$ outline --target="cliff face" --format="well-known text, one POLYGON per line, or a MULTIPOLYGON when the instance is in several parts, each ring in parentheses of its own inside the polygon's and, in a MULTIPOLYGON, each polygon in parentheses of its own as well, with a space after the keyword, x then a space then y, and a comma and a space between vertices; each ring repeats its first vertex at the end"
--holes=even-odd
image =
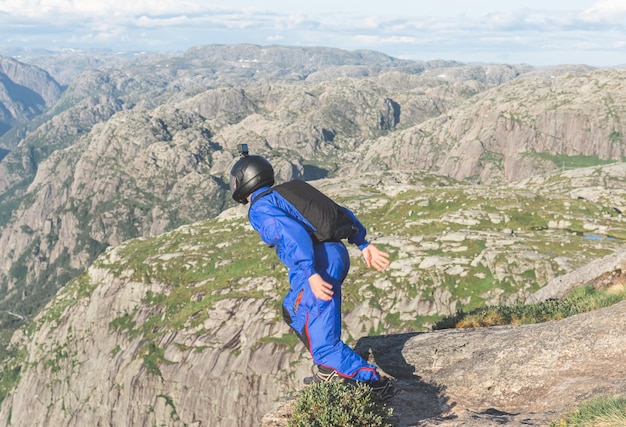
MULTIPOLYGON (((24 124, 36 117, 56 102, 61 93, 61 87, 47 72, 42 69, 16 61, 12 59, 0 56, 0 136, 6 132, 12 127, 20 124, 24 124)), ((0 143, 0 149, 8 149, 13 148, 0 143)), ((0 161, 4 156, 0 150, 0 161)))
MULTIPOLYGON (((263 341, 263 337, 279 336, 287 331, 277 317, 274 300, 278 299, 276 279, 243 279, 232 297, 216 289, 210 294, 205 293, 207 286, 198 284, 192 300, 215 299, 200 315, 181 306, 182 317, 171 321, 183 323, 178 327, 169 325, 160 330, 153 324, 158 318, 171 316, 175 308, 151 304, 153 296, 177 292, 170 284, 133 279, 136 271, 117 268, 124 244, 108 252, 99 262, 66 288, 33 324, 14 338, 28 349, 18 386, 3 403, 0 420, 13 426, 158 425, 247 426, 256 424, 262 415, 270 409, 277 398, 294 389, 306 372, 306 363, 282 346, 263 341), (267 295, 244 297, 247 293, 259 293, 267 295), (196 322, 198 315, 205 319, 196 322)), ((161 254, 162 259, 174 259, 183 254, 161 254)), ((178 231, 181 238, 198 230, 178 231)))
POLYGON ((50 294, 71 277, 84 269, 105 248, 132 237, 156 235, 183 223, 217 215, 224 204, 222 183, 209 174, 216 148, 207 141, 210 134, 199 117, 173 110, 152 113, 137 111, 120 115, 93 130, 88 136, 65 150, 57 151, 41 164, 33 181, 27 189, 28 201, 16 210, 13 220, 4 228, 0 238, 2 271, 0 278, 12 296, 26 288, 50 294))

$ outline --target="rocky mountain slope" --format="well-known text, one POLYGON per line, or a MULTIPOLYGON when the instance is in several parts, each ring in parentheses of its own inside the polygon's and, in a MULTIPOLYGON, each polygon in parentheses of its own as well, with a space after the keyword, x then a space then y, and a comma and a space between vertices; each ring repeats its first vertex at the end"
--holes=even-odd
POLYGON ((317 178, 332 175, 342 164, 353 163, 353 151, 362 141, 375 139, 398 128, 436 117, 480 90, 512 80, 529 67, 498 66, 468 67, 454 63, 417 63, 401 61, 373 52, 346 52, 338 50, 248 46, 211 46, 194 48, 180 56, 142 56, 120 68, 85 69, 63 93, 58 102, 29 125, 22 138, 15 141, 16 134, 5 135, 6 144, 16 146, 0 163, 0 242, 6 250, 0 253, 0 300, 29 316, 70 278, 82 271, 107 246, 133 237, 152 235, 199 219, 217 215, 228 203, 224 176, 234 156, 235 146, 243 140, 272 159, 282 180, 292 177, 317 178), (436 79, 429 70, 448 68, 453 80, 436 79))
POLYGON ((433 119, 382 137, 362 146, 357 155, 359 160, 350 170, 424 169, 460 179, 470 179, 480 182, 509 182, 521 180, 537 174, 558 170, 594 158, 598 161, 620 161, 625 157, 624 132, 626 124, 624 70, 600 70, 590 73, 547 76, 525 75, 507 84, 485 91, 433 119))
POLYGON ((32 203, 21 208, 16 223, 0 236, 0 245, 5 249, 1 277, 8 286, 9 294, 24 291, 18 281, 27 279, 32 285, 31 292, 46 286, 45 293, 52 294, 56 291, 54 278, 68 278, 79 272, 109 245, 117 244, 131 237, 155 235, 182 223, 218 215, 223 205, 222 182, 209 174, 215 148, 209 141, 210 134, 198 116, 172 111, 143 112, 136 110, 131 113, 116 116, 94 129, 90 136, 61 152, 54 152, 49 159, 41 164, 26 194, 33 196, 32 203))
MULTIPOLYGON (((578 381, 575 374, 596 359, 605 361, 620 345, 623 334, 614 328, 601 347, 598 336, 583 359, 575 357, 574 337, 582 347, 593 334, 580 334, 580 328, 595 328, 606 319, 601 314, 530 328, 508 328, 477 332, 431 332, 408 339, 407 335, 376 341, 371 335, 415 334, 455 310, 530 298, 539 288, 609 254, 613 254, 599 274, 615 267, 614 256, 624 252, 623 240, 609 237, 624 233, 623 217, 613 208, 623 206, 626 167, 621 165, 582 169, 507 188, 477 187, 434 175, 397 173, 368 175, 359 180, 326 179, 315 184, 354 209, 370 227, 372 238, 393 254, 390 269, 383 274, 366 270, 351 247, 354 263, 345 291, 345 340, 372 353, 384 370, 401 378, 401 392, 396 399, 399 419, 405 426, 427 418, 464 417, 493 408, 505 414, 537 412, 529 418, 536 421, 576 403, 577 399, 617 389, 624 384, 607 378, 593 387, 567 389, 567 381, 578 381), (524 390, 532 385, 534 392, 561 390, 560 399, 547 400, 542 408, 523 400, 524 390), (484 379, 484 387, 470 395, 460 373, 469 371, 484 379), (552 348, 529 361, 519 355, 531 348, 552 348), (558 379, 546 379, 555 372, 549 361, 562 363, 558 379), (440 349, 444 357, 435 364, 426 362, 440 349), (610 182, 606 190, 597 187, 598 181, 610 182), (504 376, 504 367, 519 366, 504 376), (435 384, 447 385, 447 390, 434 389, 435 384), (516 371, 526 373, 513 382, 516 371), (378 352, 383 346, 392 353, 378 352), (577 197, 584 191, 589 199, 577 197), (509 344, 517 338, 520 346, 509 344)), ((121 419, 131 425, 256 425, 277 403, 298 389, 311 364, 302 346, 281 321, 279 303, 286 286, 285 272, 270 248, 265 247, 246 223, 245 208, 235 207, 210 220, 195 223, 152 238, 129 240, 111 247, 79 277, 68 284, 37 318, 27 323, 14 336, 13 358, 5 369, 16 378, 0 409, 0 418, 16 426, 39 424, 78 426, 116 423, 121 419)), ((620 320, 621 305, 606 312, 607 327, 620 320)))

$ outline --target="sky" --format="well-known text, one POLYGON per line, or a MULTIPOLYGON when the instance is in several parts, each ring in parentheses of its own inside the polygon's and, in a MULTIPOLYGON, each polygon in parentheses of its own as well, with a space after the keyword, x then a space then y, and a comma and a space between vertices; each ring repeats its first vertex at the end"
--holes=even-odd
POLYGON ((185 0, 0 0, 0 53, 3 48, 105 48, 117 51, 182 51, 197 45, 249 43, 260 45, 324 46, 350 50, 376 50, 397 58, 417 60, 454 60, 462 62, 525 64, 540 66, 567 64, 585 64, 598 67, 626 65, 626 0, 377 0, 306 0, 231 0, 227 1, 185 0))

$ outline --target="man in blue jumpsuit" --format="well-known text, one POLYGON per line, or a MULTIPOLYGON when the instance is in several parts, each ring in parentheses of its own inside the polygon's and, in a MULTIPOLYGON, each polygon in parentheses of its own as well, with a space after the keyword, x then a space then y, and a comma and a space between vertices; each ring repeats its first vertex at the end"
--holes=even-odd
MULTIPOLYGON (((274 184, 274 172, 270 163, 261 156, 249 156, 246 149, 242 157, 231 169, 231 188, 234 200, 243 204, 253 201, 249 210, 249 219, 252 226, 259 234, 263 242, 273 247, 279 258, 289 270, 290 289, 283 302, 283 315, 285 320, 307 347, 318 370, 313 377, 313 381, 326 381, 340 378, 366 383, 383 398, 393 394, 394 385, 388 378, 380 376, 375 366, 368 363, 341 340, 341 285, 349 270, 350 260, 346 246, 340 241, 315 242, 311 237, 312 226, 293 205, 277 192, 270 189, 274 184)), ((355 231, 347 241, 358 246, 368 266, 383 271, 389 264, 389 255, 366 240, 366 230, 351 211, 342 207, 351 219, 355 231)))

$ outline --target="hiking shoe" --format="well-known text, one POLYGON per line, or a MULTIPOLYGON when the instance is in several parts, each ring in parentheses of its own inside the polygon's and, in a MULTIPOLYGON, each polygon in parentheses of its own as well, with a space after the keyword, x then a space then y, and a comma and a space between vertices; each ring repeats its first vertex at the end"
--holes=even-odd
POLYGON ((309 377, 305 377, 303 381, 306 385, 310 385, 314 383, 318 383, 332 381, 337 381, 342 379, 335 370, 328 368, 319 367, 314 365, 312 369, 312 373, 313 375, 309 377))
POLYGON ((386 400, 392 397, 397 391, 396 386, 390 378, 381 376, 379 380, 365 383, 370 387, 373 394, 377 396, 382 400, 386 400))

